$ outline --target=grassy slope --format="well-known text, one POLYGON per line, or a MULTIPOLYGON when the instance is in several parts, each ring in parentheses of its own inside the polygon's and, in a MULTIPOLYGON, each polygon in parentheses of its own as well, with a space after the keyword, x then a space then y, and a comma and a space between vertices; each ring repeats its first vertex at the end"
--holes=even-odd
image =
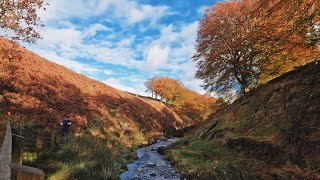
POLYGON ((29 121, 36 121, 53 127, 59 123, 66 114, 70 114, 74 123, 77 128, 82 128, 92 119, 97 117, 105 119, 108 131, 122 133, 126 130, 131 130, 135 132, 143 131, 156 135, 173 132, 174 130, 182 127, 182 120, 170 109, 159 102, 140 98, 116 89, 76 73, 64 67, 46 60, 29 51, 14 44, 4 39, 0 39, 0 56, 2 63, 0 63, 0 68, 5 69, 4 59, 13 57, 13 61, 12 65, 16 69, 10 74, 6 74, 0 77, 2 87, 1 94, 6 99, 1 102, 1 108, 5 110, 9 110, 16 115, 22 115, 29 121))
POLYGON ((240 172, 244 175, 269 178, 273 178, 279 176, 288 178, 291 177, 320 178, 320 130, 320 126, 319 122, 320 114, 320 62, 315 62, 306 65, 273 80, 267 84, 263 85, 212 116, 210 121, 199 127, 189 138, 189 145, 183 146, 177 146, 168 152, 168 157, 174 162, 184 175, 189 176, 196 176, 196 172, 203 172, 208 176, 225 176, 215 170, 219 169, 225 171, 234 172, 230 175, 240 177, 240 172), (199 164, 206 164, 205 168, 199 164), (200 162, 195 163, 197 158, 200 162), (185 167, 183 164, 189 164, 185 167))
MULTIPOLYGON (((40 153, 40 157, 35 156, 34 150, 26 151, 24 155, 24 162, 33 166, 42 168, 51 179, 84 179, 90 177, 96 177, 96 179, 103 179, 107 178, 116 179, 120 172, 125 170, 127 162, 134 157, 133 149, 138 145, 156 137, 174 134, 176 130, 183 127, 183 123, 179 116, 169 108, 160 102, 149 99, 143 99, 113 88, 102 83, 86 77, 40 57, 16 44, 0 38, 0 115, 8 111, 13 114, 11 121, 16 130, 19 126, 19 123, 23 123, 22 135, 27 137, 25 144, 34 148, 35 133, 40 133, 42 138, 50 138, 52 132, 57 133, 61 130, 59 124, 67 114, 71 115, 73 135, 67 145, 60 137, 56 137, 55 147, 52 151, 45 147, 40 153)), ((4 116, 0 116, 2 125, 4 116)), ((42 146, 49 147, 50 143, 42 146)), ((1 125, 0 130, 5 128, 1 125)))

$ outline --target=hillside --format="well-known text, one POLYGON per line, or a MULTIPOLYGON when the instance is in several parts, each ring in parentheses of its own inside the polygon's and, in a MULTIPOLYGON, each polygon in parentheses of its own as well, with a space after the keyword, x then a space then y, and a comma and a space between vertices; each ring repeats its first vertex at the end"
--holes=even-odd
POLYGON ((1 97, 1 109, 2 113, 10 110, 13 115, 12 119, 23 119, 29 122, 34 122, 43 125, 51 130, 56 130, 61 128, 57 126, 68 113, 74 123, 73 130, 80 130, 94 119, 103 119, 105 126, 107 132, 122 136, 129 133, 138 133, 142 132, 149 137, 160 136, 167 134, 173 134, 177 129, 182 128, 183 124, 182 120, 169 108, 159 102, 151 100, 139 98, 128 93, 115 89, 100 82, 93 80, 40 57, 24 48, 4 39, 0 39, 0 49, 1 89, 0 93, 1 97))
POLYGON ((320 179, 320 67, 320 62, 316 61, 287 73, 259 87, 211 116, 210 120, 203 124, 181 142, 173 146, 166 156, 175 163, 184 176, 193 178, 197 177, 206 179, 210 178, 243 179, 253 178, 264 179, 320 179))

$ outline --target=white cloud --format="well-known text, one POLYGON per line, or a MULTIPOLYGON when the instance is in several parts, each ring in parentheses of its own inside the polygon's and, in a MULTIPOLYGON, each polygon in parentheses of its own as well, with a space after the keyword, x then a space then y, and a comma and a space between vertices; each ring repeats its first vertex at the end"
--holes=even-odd
POLYGON ((93 59, 96 61, 104 63, 109 63, 117 65, 121 65, 131 67, 139 67, 142 62, 136 61, 135 58, 136 55, 134 50, 129 46, 134 42, 135 38, 133 35, 127 38, 121 40, 117 43, 111 40, 99 39, 89 39, 93 36, 99 31, 111 31, 109 28, 101 24, 95 24, 91 25, 84 29, 77 29, 76 25, 72 24, 68 24, 68 27, 63 28, 47 27, 41 29, 41 34, 43 35, 43 39, 39 40, 37 45, 31 47, 34 52, 47 51, 48 54, 55 52, 58 52, 61 57, 65 59, 74 60, 78 58, 84 58, 93 59))
POLYGON ((139 7, 136 3, 132 2, 130 3, 133 3, 131 7, 136 7, 129 10, 128 19, 129 23, 134 23, 145 20, 150 19, 151 19, 152 23, 153 23, 158 20, 168 12, 168 7, 166 6, 156 6, 158 7, 147 5, 142 5, 139 7))
MULTIPOLYGON (((160 36, 159 38, 154 40, 150 43, 150 48, 146 50, 148 51, 152 50, 153 47, 170 47, 170 53, 167 58, 169 60, 164 63, 168 63, 166 65, 162 63, 160 65, 171 68, 179 67, 179 64, 182 62, 190 61, 193 53, 194 51, 194 47, 196 35, 198 27, 198 22, 193 22, 195 23, 186 24, 180 27, 180 31, 177 31, 178 27, 171 25, 166 26, 162 27, 160 36)), ((147 55, 144 60, 148 62, 148 57, 147 55)), ((145 52, 146 55, 150 54, 148 53, 150 52, 145 52)))
POLYGON ((162 69, 170 70, 171 77, 180 79, 186 86, 198 92, 203 94, 205 92, 201 86, 202 82, 194 77, 196 71, 196 67, 195 63, 191 59, 194 52, 195 40, 197 34, 198 26, 198 21, 195 22, 178 26, 170 25, 161 27, 161 32, 159 38, 152 40, 149 39, 142 43, 139 49, 144 49, 145 52, 144 63, 141 70, 159 70, 157 71, 152 71, 156 74, 163 74, 168 77, 168 72, 160 73, 162 69))
POLYGON ((171 14, 169 7, 165 6, 154 6, 142 4, 135 1, 129 0, 119 0, 115 1, 111 0, 89 0, 91 1, 83 0, 67 0, 69 1, 61 0, 46 0, 49 4, 46 11, 41 11, 40 15, 45 23, 53 22, 52 21, 56 23, 57 20, 63 20, 71 18, 78 18, 85 19, 96 16, 104 14, 109 16, 111 21, 112 21, 111 17, 118 20, 122 20, 128 24, 134 24, 142 21, 149 20, 152 24, 159 20, 163 16, 171 14))
POLYGON ((90 58, 94 58, 96 61, 104 63, 108 63, 116 65, 120 65, 128 67, 139 67, 141 63, 141 62, 135 60, 135 51, 132 49, 128 47, 114 47, 112 48, 100 46, 99 44, 91 44, 89 45, 85 45, 81 48, 88 54, 86 55, 90 58))
POLYGON ((95 74, 99 72, 101 72, 101 70, 92 66, 88 64, 80 63, 81 62, 65 59, 54 52, 40 51, 38 51, 38 54, 43 57, 56 63, 71 69, 79 73, 86 73, 94 75, 95 74))
POLYGON ((174 12, 171 12, 168 6, 153 6, 139 3, 135 1, 125 0, 116 0, 118 1, 113 1, 110 3, 110 7, 112 7, 111 14, 118 19, 123 20, 128 24, 133 24, 144 21, 148 21, 152 24, 156 23, 156 22, 164 16, 166 16, 171 14, 174 12))
POLYGON ((146 62, 145 66, 146 66, 148 70, 154 70, 165 65, 168 61, 168 59, 170 48, 167 46, 163 48, 162 48, 158 46, 154 46, 150 48, 146 56, 146 62))
POLYGON ((104 25, 96 23, 96 24, 91 25, 88 29, 85 30, 82 36, 85 37, 91 37, 95 36, 98 31, 111 31, 111 28, 109 28, 104 25))
POLYGON ((135 36, 133 35, 129 37, 123 39, 117 43, 117 46, 123 47, 127 47, 132 45, 132 44, 135 40, 135 36))
POLYGON ((120 90, 129 92, 134 93, 136 93, 135 89, 131 87, 126 86, 122 84, 121 83, 119 79, 111 78, 108 79, 104 81, 101 81, 104 83, 115 88, 120 90))
POLYGON ((70 27, 68 28, 62 28, 58 29, 54 28, 46 28, 42 29, 40 33, 42 34, 43 38, 43 39, 38 42, 40 47, 45 48, 54 48, 58 46, 66 48, 81 43, 82 33, 81 31, 75 29, 75 27, 70 27))
MULTIPOLYGON (((95 63, 108 63, 126 68, 132 68, 138 70, 153 70, 152 74, 157 74, 161 70, 170 71, 170 74, 182 80, 189 87, 197 91, 203 90, 198 86, 202 83, 193 77, 196 70, 195 66, 191 59, 194 49, 194 45, 198 27, 198 22, 176 25, 160 25, 159 20, 163 17, 175 13, 167 6, 153 6, 140 3, 138 1, 126 0, 94 0, 90 1, 84 0, 49 0, 50 5, 40 16, 48 25, 40 31, 44 40, 40 40, 38 46, 32 46, 33 51, 48 59, 70 68, 78 72, 89 74, 94 74, 100 72, 109 75, 116 73, 116 69, 108 70, 99 69, 94 66, 75 61, 81 59, 91 60, 95 63), (129 26, 138 28, 142 27, 147 28, 153 27, 159 28, 160 32, 158 39, 147 35, 141 40, 139 34, 126 33, 129 26), (81 24, 75 24, 71 23, 70 18, 80 19, 81 24), (109 22, 113 23, 117 23, 117 27, 109 26, 109 22), (140 43, 135 48, 135 42, 140 43), (115 28, 121 26, 120 30, 115 28), (96 17, 100 17, 95 21, 96 17), (93 24, 85 24, 89 22, 93 24)), ((146 95, 145 88, 143 84, 147 77, 142 78, 126 77, 131 84, 135 84, 134 88, 126 86, 126 81, 112 78, 104 81, 117 88, 135 93, 146 95)))
POLYGON ((104 74, 109 75, 113 74, 113 71, 109 70, 104 70, 104 72, 103 70, 104 74))

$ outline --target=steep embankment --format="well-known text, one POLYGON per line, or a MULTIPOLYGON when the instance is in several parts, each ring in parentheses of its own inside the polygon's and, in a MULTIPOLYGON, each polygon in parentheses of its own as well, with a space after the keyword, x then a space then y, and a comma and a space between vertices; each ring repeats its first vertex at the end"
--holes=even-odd
POLYGON ((0 76, 1 84, 0 92, 1 98, 1 109, 4 111, 10 111, 15 115, 11 118, 22 119, 39 123, 51 129, 57 129, 56 125, 62 120, 65 115, 70 114, 74 124, 74 128, 82 128, 93 119, 99 118, 104 120, 106 131, 123 137, 137 132, 145 132, 151 136, 155 136, 172 133, 183 126, 182 120, 169 108, 162 103, 137 97, 108 86, 100 82, 93 80, 40 57, 33 53, 15 44, 4 39, 0 39, 0 66, 1 72, 0 76))
POLYGON ((184 175, 188 177, 197 176, 204 178, 214 177, 231 179, 229 178, 241 179, 254 178, 271 179, 279 177, 287 179, 294 178, 320 179, 320 67, 320 62, 317 61, 298 68, 277 78, 242 97, 236 101, 231 105, 212 115, 210 120, 200 127, 183 141, 178 144, 174 145, 167 155, 176 165, 184 175))

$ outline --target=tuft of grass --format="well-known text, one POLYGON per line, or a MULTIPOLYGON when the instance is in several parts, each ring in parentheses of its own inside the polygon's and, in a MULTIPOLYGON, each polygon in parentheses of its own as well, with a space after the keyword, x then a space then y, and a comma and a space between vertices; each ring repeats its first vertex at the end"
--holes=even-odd
POLYGON ((34 151, 33 153, 31 152, 25 152, 22 154, 22 158, 25 163, 31 163, 37 160, 37 155, 34 151))
POLYGON ((117 113, 118 112, 114 109, 110 109, 108 112, 108 114, 112 117, 116 117, 117 113))
POLYGON ((134 144, 139 145, 137 144, 142 144, 147 141, 147 138, 143 132, 139 131, 139 132, 133 134, 133 136, 134 144))
POLYGON ((88 122, 87 127, 89 129, 96 129, 103 130, 103 128, 105 125, 104 119, 100 118, 101 117, 98 117, 94 118, 88 122))

